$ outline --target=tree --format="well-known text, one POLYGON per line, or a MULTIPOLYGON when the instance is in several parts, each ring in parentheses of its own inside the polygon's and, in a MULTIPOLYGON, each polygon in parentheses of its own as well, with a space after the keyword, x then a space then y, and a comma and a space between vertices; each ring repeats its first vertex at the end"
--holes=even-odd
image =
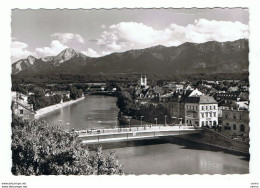
POLYGON ((102 149, 99 146, 94 152, 94 154, 90 154, 88 150, 84 148, 81 142, 77 137, 77 135, 66 132, 59 126, 50 126, 43 121, 38 122, 34 121, 30 122, 26 122, 15 116, 13 116, 12 127, 12 162, 13 160, 11 172, 15 175, 73 175, 110 174, 108 175, 117 174, 122 174, 122 168, 113 152, 106 156, 102 153, 102 149))
POLYGON ((70 86, 66 89, 70 91, 70 96, 72 100, 76 100, 76 99, 81 97, 83 93, 82 89, 78 90, 77 88, 73 86, 70 86))

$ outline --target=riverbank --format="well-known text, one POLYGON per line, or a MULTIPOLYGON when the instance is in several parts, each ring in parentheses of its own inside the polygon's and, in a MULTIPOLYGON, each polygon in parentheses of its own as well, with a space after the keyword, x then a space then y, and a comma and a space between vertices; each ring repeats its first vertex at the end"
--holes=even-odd
POLYGON ((249 143, 235 140, 229 138, 212 130, 208 129, 204 129, 204 130, 202 133, 190 135, 181 135, 177 137, 182 138, 191 141, 203 144, 205 144, 223 149, 223 150, 227 150, 231 151, 238 152, 246 154, 249 154, 249 147, 250 147, 249 143))
POLYGON ((48 113, 61 108, 66 106, 69 105, 76 103, 84 99, 86 97, 80 97, 82 98, 78 98, 78 99, 65 102, 50 106, 37 110, 35 115, 34 118, 37 119, 41 117, 39 116, 41 116, 48 113))

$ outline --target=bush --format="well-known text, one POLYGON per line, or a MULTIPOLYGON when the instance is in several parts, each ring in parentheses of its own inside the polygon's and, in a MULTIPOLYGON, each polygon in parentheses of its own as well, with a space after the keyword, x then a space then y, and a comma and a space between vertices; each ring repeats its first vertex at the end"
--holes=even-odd
POLYGON ((59 126, 50 126, 43 121, 39 122, 34 121, 32 122, 26 122, 14 116, 12 126, 12 168, 11 170, 14 175, 91 175, 110 174, 108 175, 117 174, 122 174, 122 169, 114 152, 112 152, 106 157, 102 152, 101 146, 99 147, 91 154, 87 149, 83 148, 81 141, 77 137, 77 135, 66 132, 59 126))

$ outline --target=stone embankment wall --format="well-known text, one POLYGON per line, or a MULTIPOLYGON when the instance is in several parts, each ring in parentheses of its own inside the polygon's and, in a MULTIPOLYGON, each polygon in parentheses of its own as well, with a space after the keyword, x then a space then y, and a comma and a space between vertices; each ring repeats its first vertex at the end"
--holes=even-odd
POLYGON ((205 128, 202 133, 189 135, 184 135, 178 136, 178 137, 193 141, 206 144, 211 145, 222 148, 228 150, 240 152, 244 153, 249 154, 249 143, 241 141, 234 140, 223 135, 219 133, 209 129, 205 128))

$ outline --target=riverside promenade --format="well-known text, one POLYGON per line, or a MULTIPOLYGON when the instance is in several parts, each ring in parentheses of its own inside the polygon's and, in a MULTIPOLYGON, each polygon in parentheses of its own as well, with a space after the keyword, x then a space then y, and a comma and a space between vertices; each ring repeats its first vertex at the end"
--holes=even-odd
POLYGON ((65 102, 60 103, 53 105, 42 108, 36 111, 35 112, 34 118, 37 119, 41 117, 41 116, 51 112, 53 111, 69 105, 76 103, 84 99, 86 97, 82 97, 75 100, 72 100, 65 102))
POLYGON ((105 129, 89 130, 87 131, 83 130, 79 131, 75 131, 80 135, 78 136, 82 141, 82 143, 87 144, 104 143, 113 142, 137 140, 156 138, 156 137, 171 136, 177 135, 194 134, 199 133, 203 130, 199 128, 195 128, 192 126, 179 126, 181 125, 173 126, 158 125, 156 126, 147 126, 137 127, 123 128, 105 129))

